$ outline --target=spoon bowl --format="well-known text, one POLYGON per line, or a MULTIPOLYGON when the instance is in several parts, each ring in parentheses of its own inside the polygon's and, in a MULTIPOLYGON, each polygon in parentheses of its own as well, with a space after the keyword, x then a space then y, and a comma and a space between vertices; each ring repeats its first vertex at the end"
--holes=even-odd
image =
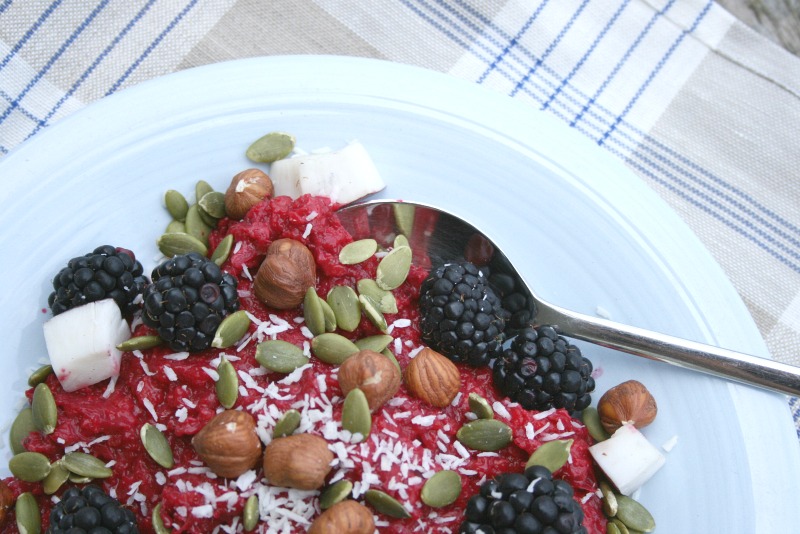
POLYGON ((480 267, 487 266, 493 274, 502 274, 514 281, 515 289, 527 296, 524 320, 537 324, 555 325, 560 334, 638 356, 656 360, 764 389, 792 395, 800 395, 800 368, 772 360, 640 328, 569 310, 541 299, 513 266, 506 256, 491 239, 464 219, 434 206, 412 202, 392 200, 372 200, 342 207, 337 211, 338 218, 355 239, 374 238, 384 247, 392 246, 396 236, 402 234, 407 238, 414 254, 414 264, 428 267, 459 259, 468 259, 480 267))

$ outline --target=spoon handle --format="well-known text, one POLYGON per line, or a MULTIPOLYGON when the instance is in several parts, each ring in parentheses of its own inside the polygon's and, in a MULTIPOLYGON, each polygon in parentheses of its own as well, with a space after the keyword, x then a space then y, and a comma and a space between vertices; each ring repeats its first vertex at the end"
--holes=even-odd
POLYGON ((538 300, 536 318, 539 323, 556 325, 561 334, 635 355, 666 362, 682 367, 770 390, 796 396, 800 395, 800 367, 742 353, 621 324, 572 311, 538 300))

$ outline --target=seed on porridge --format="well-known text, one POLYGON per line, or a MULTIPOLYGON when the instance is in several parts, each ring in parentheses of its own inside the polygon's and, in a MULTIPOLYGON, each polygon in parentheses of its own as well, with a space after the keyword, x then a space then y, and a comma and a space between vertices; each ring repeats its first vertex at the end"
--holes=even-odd
POLYGON ((144 447, 150 457, 161 466, 167 469, 171 469, 174 465, 174 460, 172 451, 169 443, 163 433, 152 424, 146 423, 141 428, 140 433, 140 437, 144 447))
POLYGON ((421 491, 421 498, 424 503, 431 507, 438 508, 448 506, 457 500, 462 490, 462 484, 461 477, 456 471, 448 470, 443 470, 436 473, 429 479, 425 483, 421 491))
POLYGON ((324 333, 326 329, 325 311, 322 305, 322 299, 320 299, 314 287, 309 287, 304 297, 303 304, 303 309, 305 324, 314 336, 324 333))
POLYGON ((238 342, 247 332, 250 326, 251 322, 247 312, 243 310, 239 310, 229 315, 223 319, 216 331, 211 346, 217 348, 227 348, 238 342))
POLYGON ((50 471, 46 477, 42 481, 42 487, 46 495, 51 495, 57 492, 61 487, 69 478, 70 473, 63 465, 62 460, 58 460, 52 463, 50 471))
POLYGON ((368 349, 377 352, 382 352, 392 342, 393 338, 392 336, 385 334, 378 334, 361 338, 355 341, 355 345, 361 350, 368 349))
POLYGON ((320 495, 319 500, 320 507, 322 510, 326 510, 335 504, 348 498, 351 494, 353 487, 353 483, 348 480, 344 479, 334 483, 323 490, 320 495))
POLYGON ((41 531, 41 518, 38 504, 32 493, 28 492, 21 493, 16 501, 15 508, 16 521, 18 529, 22 532, 31 533, 37 533, 41 531))
POLYGON ((72 473, 79 476, 94 479, 98 479, 107 478, 113 475, 112 470, 106 466, 104 462, 97 458, 89 454, 81 452, 72 452, 66 454, 62 460, 62 465, 72 473))
POLYGON ((215 191, 211 191, 202 196, 198 201, 198 206, 200 210, 209 216, 215 219, 220 219, 226 216, 225 207, 225 196, 223 193, 215 191))
POLYGON ((25 451, 24 441, 31 433, 37 429, 36 425, 33 418, 33 412, 30 407, 26 407, 21 410, 12 423, 9 433, 9 444, 13 454, 17 454, 25 451))
POLYGON ((57 425, 58 410, 52 392, 46 383, 40 383, 34 389, 31 405, 34 426, 40 431, 45 434, 51 434, 55 429, 57 425))
POLYGON ((358 299, 361 309, 374 326, 382 332, 386 333, 388 329, 387 321, 384 316, 380 311, 376 303, 373 302, 371 298, 363 295, 359 295, 358 299))
POLYGON ((356 292, 349 286, 340 285, 332 288, 326 297, 326 301, 333 311, 339 328, 348 332, 353 332, 359 325, 361 318, 361 310, 356 292))
POLYGON ((234 240, 232 235, 228 235, 220 241, 218 245, 215 248, 210 258, 215 263, 219 266, 222 266, 228 258, 233 248, 234 240))
POLYGON ((392 290, 398 288, 405 281, 410 269, 412 258, 412 253, 410 248, 405 246, 392 249, 378 264, 375 280, 379 288, 386 290, 392 290))
POLYGON ((554 440, 543 443, 533 452, 526 463, 526 468, 535 465, 544 466, 554 473, 566 463, 569 457, 571 447, 575 440, 569 439, 567 440, 554 440))
POLYGON ((465 446, 476 450, 489 452, 499 450, 504 448, 510 444, 512 440, 512 431, 510 427, 501 421, 494 419, 479 419, 467 423, 458 430, 456 437, 465 446))
POLYGON ((43 454, 36 452, 23 452, 14 456, 9 460, 8 467, 12 474, 21 480, 28 482, 38 482, 44 479, 50 472, 51 468, 49 459, 43 454))
POLYGON ((162 503, 158 503, 153 509, 151 516, 151 520, 153 528, 155 534, 169 534, 170 530, 166 527, 161 516, 162 503))
POLYGON ((273 430, 273 438, 289 436, 294 433, 299 426, 302 418, 300 412, 295 409, 290 409, 285 412, 277 422, 273 430))
POLYGON ((358 346, 354 343, 340 334, 332 333, 325 333, 313 338, 311 342, 311 350, 317 358, 329 364, 338 365, 345 361, 351 355, 359 351, 358 346))
POLYGON ((291 343, 281 340, 265 340, 257 345, 255 357, 256 361, 264 368, 271 371, 287 374, 305 365, 309 362, 309 357, 304 353, 302 349, 291 343))
POLYGON ((407 518, 411 516, 407 509, 396 499, 383 491, 375 489, 370 489, 365 494, 365 499, 374 509, 380 513, 391 517, 400 518, 407 518))
POLYGON ((339 262, 345 265, 351 265, 363 262, 375 254, 378 246, 374 239, 369 238, 351 242, 344 246, 339 253, 339 262))
POLYGON ((164 342, 158 335, 143 335, 141 336, 132 337, 116 346, 117 349, 128 352, 136 350, 146 350, 160 345, 164 342))
POLYGON ((248 498, 243 509, 242 518, 243 529, 248 532, 254 530, 259 520, 259 498, 256 493, 248 498))
POLYGON ((362 390, 356 388, 347 393, 342 410, 342 427, 353 434, 361 434, 360 442, 366 439, 370 432, 372 423, 372 419, 368 402, 366 396, 362 390))
POLYGON ((468 395, 468 401, 471 411, 480 419, 494 419, 494 413, 493 409, 486 399, 473 392, 468 395))
POLYGON ((370 298, 373 302, 377 303, 378 308, 380 312, 394 314, 398 312, 396 299, 391 291, 380 288, 373 279, 362 279, 357 282, 357 289, 359 294, 370 298))
POLYGON ((235 369, 231 363, 223 356, 217 368, 218 378, 215 383, 215 387, 218 399, 220 403, 224 408, 229 409, 233 407, 238 398, 239 379, 235 369))

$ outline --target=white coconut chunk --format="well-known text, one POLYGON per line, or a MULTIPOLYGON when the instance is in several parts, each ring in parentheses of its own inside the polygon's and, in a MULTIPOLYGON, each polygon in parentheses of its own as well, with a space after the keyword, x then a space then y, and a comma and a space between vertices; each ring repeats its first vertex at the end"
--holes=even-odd
POLYGON ((270 174, 276 196, 285 195, 296 198, 306 194, 329 197, 335 204, 346 204, 383 189, 385 185, 377 169, 363 145, 357 141, 353 141, 340 150, 324 153, 299 156, 273 162, 270 167, 270 174))
POLYGON ((52 318, 43 325, 44 336, 51 364, 57 377, 65 391, 73 391, 119 375, 121 352, 116 346, 130 337, 131 333, 127 323, 122 317, 120 309, 112 298, 85 304, 62 313, 52 318))
POLYGON ((654 475, 665 464, 665 457, 648 441, 646 437, 632 425, 624 424, 608 439, 591 446, 589 450, 594 460, 611 481, 623 495, 630 496, 654 475))

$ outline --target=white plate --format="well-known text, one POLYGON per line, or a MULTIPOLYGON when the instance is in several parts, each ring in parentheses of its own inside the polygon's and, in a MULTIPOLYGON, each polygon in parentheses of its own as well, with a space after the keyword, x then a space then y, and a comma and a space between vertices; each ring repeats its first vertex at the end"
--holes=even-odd
MULTIPOLYGON (((296 134, 300 148, 337 147, 356 137, 367 147, 389 186, 379 196, 428 202, 464 215, 494 239, 544 298, 585 313, 607 312, 616 320, 756 354, 768 354, 754 324, 726 277, 687 227, 641 180, 603 151, 550 116, 466 82, 416 68, 364 59, 328 57, 274 57, 243 60, 185 71, 145 83, 99 101, 38 135, 0 161, 0 223, 3 227, 0 290, 3 306, 0 330, 7 370, 0 377, 1 421, 8 422, 20 405, 27 375, 46 355, 41 332, 50 280, 66 260, 105 242, 135 250, 149 272, 158 253, 153 242, 169 221, 160 199, 168 187, 189 193, 199 178, 221 190, 235 173, 251 165, 242 154, 250 142, 268 131, 283 130, 296 134)), ((594 347, 584 349, 601 371, 597 394, 626 379, 637 378, 650 388, 660 404, 659 418, 644 432, 656 446, 679 437, 664 467, 644 489, 639 498, 656 516, 659 532, 788 532, 796 529, 795 499, 800 493, 800 452, 785 398, 687 371, 594 347)))

